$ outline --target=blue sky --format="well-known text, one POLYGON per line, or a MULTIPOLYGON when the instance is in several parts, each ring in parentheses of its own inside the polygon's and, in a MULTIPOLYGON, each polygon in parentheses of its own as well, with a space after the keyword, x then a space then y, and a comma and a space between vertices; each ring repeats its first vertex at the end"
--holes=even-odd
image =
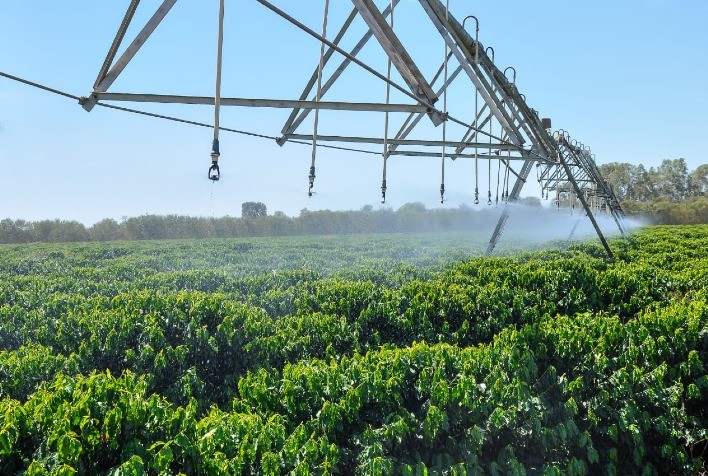
MULTIPOLYGON (((322 149, 318 150, 316 196, 307 199, 307 177, 311 152, 308 147, 291 144, 281 148, 270 141, 222 133, 222 181, 214 185, 206 179, 212 132, 206 129, 135 116, 101 108, 88 113, 72 101, 0 78, 0 218, 75 219, 90 225, 98 220, 151 213, 208 216, 239 215, 242 201, 264 201, 270 210, 295 215, 302 209, 353 209, 368 204, 379 206, 382 158, 322 149)), ((708 74, 708 4, 705 0, 491 1, 450 0, 451 11, 458 19, 472 13, 480 19, 480 42, 495 49, 497 65, 517 68, 517 85, 531 106, 594 150, 599 163, 622 161, 656 167, 663 159, 685 158, 691 169, 708 162, 703 144, 708 135, 706 78, 708 74)), ((78 1, 66 2, 3 0, 0 9, 0 70, 79 95, 88 94, 129 1, 78 1)), ((319 44, 253 1, 226 1, 223 96, 296 98, 318 61, 319 44)), ((217 0, 180 0, 113 87, 111 91, 213 95, 217 0)), ((420 201, 430 207, 439 206, 440 159, 393 159, 389 161, 387 206, 395 208, 409 201, 420 201)), ((417 1, 403 0, 396 16, 396 30, 427 77, 436 69, 445 49, 417 1)), ((277 135, 289 111, 226 108, 221 119, 224 126, 277 135)), ((385 84, 354 67, 325 99, 384 101, 385 84)), ((383 117, 375 114, 347 115, 323 111, 319 132, 382 134, 383 117)), ((447 207, 473 203, 474 174, 472 161, 458 161, 447 165, 447 207)), ((321 28, 323 0, 278 0, 274 3, 317 31, 321 28)), ((211 123, 213 112, 210 107, 138 105, 144 109, 211 123)), ((331 0, 330 36, 337 30, 352 7, 350 0, 331 0)), ((127 37, 131 38, 161 2, 143 0, 127 37)), ((373 41, 361 56, 380 72, 385 72, 386 59, 373 41)), ((352 46, 364 28, 359 19, 344 46, 352 46)), ((480 190, 486 194, 485 166, 481 167, 480 190)), ((538 194, 531 185, 522 195, 538 194)), ((302 131, 311 131, 311 122, 305 122, 302 131)))

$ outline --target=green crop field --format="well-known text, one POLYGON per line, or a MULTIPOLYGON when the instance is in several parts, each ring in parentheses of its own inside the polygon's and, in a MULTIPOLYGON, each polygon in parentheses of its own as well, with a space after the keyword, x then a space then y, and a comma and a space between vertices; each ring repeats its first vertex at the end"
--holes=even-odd
POLYGON ((648 227, 623 240, 610 241, 618 259, 609 263, 596 242, 532 251, 507 249, 502 257, 478 258, 484 242, 469 234, 355 236, 0 246, 0 474, 56 475, 225 474, 519 474, 699 474, 706 471, 708 387, 708 226, 648 227))

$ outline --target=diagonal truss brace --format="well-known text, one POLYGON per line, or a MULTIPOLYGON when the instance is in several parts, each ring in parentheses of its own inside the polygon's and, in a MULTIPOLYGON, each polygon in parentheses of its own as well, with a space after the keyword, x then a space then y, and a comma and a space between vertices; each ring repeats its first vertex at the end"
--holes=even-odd
POLYGON ((128 8, 114 40, 105 59, 101 69, 94 84, 94 90, 96 90, 104 79, 115 58, 115 57, 130 24, 137 8, 141 0, 132 0, 128 8))
POLYGON ((517 128, 513 127, 513 121, 508 115, 490 89, 477 74, 473 67, 476 60, 474 53, 464 48, 462 40, 452 26, 451 21, 454 17, 444 11, 444 6, 437 0, 419 0, 424 9, 455 57, 463 68, 485 102, 491 109, 495 117, 507 133, 511 141, 517 145, 522 145, 524 141, 517 128))
MULTIPOLYGON (((294 108, 291 113, 282 129, 281 137, 276 140, 277 145, 283 146, 288 139, 284 136, 292 131, 289 129, 295 130, 300 124, 293 125, 298 120, 299 108, 294 108)), ((338 45, 355 19, 357 14, 357 10, 353 9, 333 41, 334 45, 338 45)), ((300 100, 306 100, 316 84, 320 69, 318 64, 300 96, 300 100)), ((328 47, 322 59, 322 67, 324 68, 332 57, 335 52, 334 48, 328 47)), ((326 84, 320 88, 320 98, 329 88, 325 89, 326 84)), ((310 110, 305 110, 308 115, 310 110)), ((301 114, 302 120, 304 119, 301 114)))
MULTIPOLYGON (((439 99, 427 81, 382 14, 372 0, 352 0, 354 5, 386 53, 413 93, 424 102, 432 106, 439 99)), ((436 126, 441 124, 445 119, 441 114, 434 111, 429 115, 436 126)))
MULTIPOLYGON (((307 117, 311 110, 305 110, 293 109, 281 131, 282 136, 275 141, 281 146, 287 141, 287 135, 294 133, 307 117)), ((336 70, 332 73, 330 77, 322 86, 320 95, 324 95, 334 84, 349 66, 353 60, 345 57, 336 70)), ((345 33, 346 33, 357 14, 357 9, 354 8, 351 15, 348 17, 340 31, 333 41, 334 45, 338 45, 345 33)), ((356 57, 368 42, 373 35, 372 31, 369 29, 362 37, 355 47, 350 51, 350 55, 356 57)), ((309 81, 301 94, 300 99, 305 100, 311 92, 314 87, 318 74, 319 66, 316 66, 309 81)), ((394 7, 396 7, 400 0, 393 0, 391 4, 387 6, 383 13, 383 17, 388 17, 394 7)), ((335 51, 333 47, 329 47, 323 59, 325 65, 328 63, 335 51)))
MULTIPOLYGON (((177 0, 164 0, 163 2, 125 51, 121 57, 113 64, 113 59, 116 53, 117 49, 123 38, 131 20, 134 12, 137 7, 138 1, 132 1, 129 7, 123 22, 105 60, 94 87, 94 92, 106 92, 145 43, 172 8, 176 4, 177 0), (106 71, 109 66, 110 70, 106 71)), ((98 100, 93 94, 86 98, 82 98, 80 102, 86 111, 91 111, 98 100)))
POLYGON ((582 192, 562 154, 558 155, 561 164, 565 170, 568 180, 572 185, 577 197, 581 202, 598 236, 610 259, 614 259, 613 253, 600 229, 598 224, 582 192))

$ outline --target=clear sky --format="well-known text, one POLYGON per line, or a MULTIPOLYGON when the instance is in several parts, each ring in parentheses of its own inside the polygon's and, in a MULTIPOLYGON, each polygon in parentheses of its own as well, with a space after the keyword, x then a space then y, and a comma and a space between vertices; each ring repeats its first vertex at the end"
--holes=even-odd
MULTIPOLYGON (((296 216, 301 209, 355 209, 367 204, 379 205, 382 158, 322 149, 318 152, 316 194, 309 200, 306 193, 311 150, 293 143, 281 148, 271 141, 222 133, 221 153, 222 180, 214 185, 206 179, 212 132, 208 129, 145 118, 101 108, 88 113, 72 101, 0 78, 0 218, 72 219, 91 224, 99 220, 152 213, 206 216, 239 215, 243 201, 263 201, 271 213, 277 210, 296 216)), ((495 49, 497 65, 516 67, 518 87, 532 107, 593 149, 599 163, 620 161, 657 167, 662 160, 684 157, 690 169, 708 161, 703 143, 708 137, 706 78, 708 74, 708 0, 521 0, 487 1, 450 0, 451 12, 460 19, 471 13, 480 19, 480 42, 495 49)), ((78 95, 88 94, 129 1, 50 1, 0 0, 0 70, 78 95)), ((223 96, 296 99, 318 60, 319 44, 252 0, 226 0, 223 96)), ((213 95, 218 0, 180 0, 110 91, 213 95)), ((412 200, 439 207, 440 159, 391 158, 389 165, 387 206, 395 208, 412 200)), ((396 19, 396 32, 429 78, 444 55, 443 44, 416 0, 402 0, 396 19)), ((221 125, 278 136, 288 110, 225 108, 221 125)), ((324 99, 350 101, 384 101, 386 85, 356 67, 324 99)), ((345 115, 323 111, 320 121, 320 133, 382 133, 383 119, 380 114, 345 115)), ((447 207, 473 203, 474 173, 471 161, 456 161, 447 165, 447 207)), ((321 29, 324 0, 273 0, 276 4, 315 30, 321 29)), ((211 107, 138 104, 139 108, 211 123, 211 107)), ((331 0, 330 38, 352 8, 350 0, 331 0)), ((161 2, 143 0, 124 47, 161 2)), ((379 46, 372 41, 361 57, 383 73, 387 63, 379 46)), ((344 45, 353 46, 364 27, 359 18, 344 45)), ((483 176, 479 187, 484 195, 488 186, 483 176)), ((521 196, 538 194, 531 185, 521 196)), ((311 120, 300 130, 312 132, 311 120)))

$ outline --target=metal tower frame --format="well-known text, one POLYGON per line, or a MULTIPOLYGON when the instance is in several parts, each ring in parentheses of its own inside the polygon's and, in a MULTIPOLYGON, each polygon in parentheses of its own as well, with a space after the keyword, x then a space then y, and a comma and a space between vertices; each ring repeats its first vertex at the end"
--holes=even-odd
MULTIPOLYGON (((385 201, 386 183, 385 161, 391 157, 437 157, 442 159, 441 201, 444 196, 445 160, 459 158, 489 161, 490 177, 492 160, 505 169, 506 187, 502 192, 504 207, 487 249, 488 254, 492 253, 501 236, 511 212, 510 204, 517 200, 535 164, 543 195, 555 192, 558 205, 562 196, 573 207, 578 200, 610 258, 613 254, 594 216, 603 209, 614 218, 621 234, 625 235, 622 210, 615 195, 598 170, 592 152, 563 131, 552 133, 549 119, 541 119, 536 110, 530 108, 515 84, 516 71, 510 67, 502 71, 495 65, 493 48, 485 48, 478 39, 479 23, 471 14, 461 24, 440 0, 418 0, 428 18, 445 42, 445 55, 436 74, 428 80, 402 43, 393 26, 393 14, 400 0, 387 0, 385 8, 380 9, 373 0, 351 0, 353 9, 337 33, 331 40, 326 37, 329 0, 325 0, 322 34, 316 32, 267 0, 253 0, 317 40, 322 46, 318 64, 298 99, 220 97, 220 79, 224 0, 220 0, 217 88, 214 96, 186 96, 162 94, 108 92, 111 86, 175 5, 178 0, 164 0, 144 26, 118 59, 117 54, 141 0, 131 0, 128 8, 98 74, 91 93, 79 101, 88 112, 99 102, 115 101, 215 105, 215 131, 210 179, 218 179, 218 149, 219 107, 224 106, 279 108, 292 109, 275 142, 282 146, 289 141, 306 141, 313 144, 313 157, 310 172, 310 190, 315 177, 315 156, 317 143, 356 144, 360 147, 379 147, 384 161, 382 196, 385 201), (407 103, 391 103, 387 96, 386 102, 325 101, 321 99, 353 63, 385 83, 388 91, 393 88, 411 100, 407 103), (386 130, 383 137, 320 135, 316 131, 319 110, 386 113, 386 130), (452 82, 467 77, 475 98, 475 111, 463 118, 453 116, 447 110, 447 96, 452 82), (359 53, 372 38, 380 45, 389 62, 389 74, 383 75, 358 58, 359 53), (426 115, 435 127, 442 126, 443 139, 413 139, 409 137, 426 115), (349 52, 339 45, 356 19, 363 20, 368 30, 349 52), (394 137, 388 137, 389 114, 406 114, 394 137), (466 131, 459 139, 449 140, 444 132, 448 123, 466 131), (300 132, 304 120, 315 111, 315 128, 312 134, 300 132), (337 56, 342 58, 334 72, 325 77, 322 69, 337 56), (468 19, 474 19, 477 26, 474 37, 464 28, 468 19), (395 68, 404 84, 391 80, 391 67, 395 68), (508 178, 515 175, 514 185, 509 189, 508 178), (440 98, 444 98, 442 107, 436 106, 440 98), (510 71, 514 74, 511 80, 506 75, 510 71), (217 175, 211 175, 215 165, 217 175)), ((491 183, 488 192, 491 205, 491 183)))

